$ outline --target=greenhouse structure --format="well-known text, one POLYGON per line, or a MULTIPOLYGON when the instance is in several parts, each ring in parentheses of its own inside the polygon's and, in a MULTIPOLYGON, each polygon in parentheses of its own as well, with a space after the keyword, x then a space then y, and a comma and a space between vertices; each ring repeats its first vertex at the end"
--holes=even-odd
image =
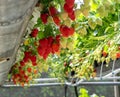
POLYGON ((120 32, 120 0, 0 0, 0 97, 120 97, 120 32))

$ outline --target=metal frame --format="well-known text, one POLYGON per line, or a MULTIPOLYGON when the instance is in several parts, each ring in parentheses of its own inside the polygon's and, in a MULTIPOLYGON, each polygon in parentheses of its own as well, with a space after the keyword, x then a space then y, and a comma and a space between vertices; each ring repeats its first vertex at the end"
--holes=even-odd
MULTIPOLYGON (((74 81, 74 77, 71 81, 72 82, 69 82, 65 81, 64 83, 60 82, 58 78, 42 78, 34 79, 35 83, 36 84, 29 84, 30 87, 39 87, 54 86, 71 86, 75 87, 83 85, 107 85, 105 86, 109 85, 113 85, 114 87, 114 97, 120 97, 119 94, 118 85, 120 85, 120 81, 117 80, 120 80, 120 76, 118 76, 118 73, 120 73, 120 68, 119 68, 115 70, 114 71, 115 65, 116 60, 114 60, 112 66, 111 72, 103 76, 103 71, 102 73, 103 69, 103 63, 102 63, 99 76, 95 77, 96 78, 91 78, 90 81, 88 81, 85 79, 83 79, 79 80, 79 78, 75 81, 77 82, 73 84, 72 81, 73 79, 74 81)), ((7 83, 2 86, 3 88, 16 87, 20 88, 20 86, 18 85, 14 85, 14 84, 10 82, 10 84, 7 80, 7 83)), ((28 86, 26 83, 25 86, 28 86)))
MULTIPOLYGON (((72 83, 72 81, 70 82, 65 81, 64 83, 59 82, 59 79, 57 78, 41 78, 35 79, 33 80, 37 83, 35 84, 30 84, 30 86, 38 86, 36 85, 41 86, 50 86, 54 85, 52 86, 58 85, 56 86, 61 85, 75 86, 84 85, 120 85, 120 84, 119 80, 118 82, 115 81, 120 79, 120 76, 117 76, 118 73, 120 73, 120 68, 119 68, 115 70, 114 69, 115 61, 113 61, 113 64, 112 69, 110 73, 103 76, 102 77, 102 73, 103 65, 101 65, 100 76, 93 78, 90 79, 90 81, 88 81, 85 79, 84 79, 79 80, 78 78, 75 84, 72 83), (101 81, 106 81, 104 82, 101 81)), ((19 85, 13 85, 13 83, 10 83, 8 82, 1 87, 13 87, 11 86, 16 87, 14 86, 19 87, 19 85)))

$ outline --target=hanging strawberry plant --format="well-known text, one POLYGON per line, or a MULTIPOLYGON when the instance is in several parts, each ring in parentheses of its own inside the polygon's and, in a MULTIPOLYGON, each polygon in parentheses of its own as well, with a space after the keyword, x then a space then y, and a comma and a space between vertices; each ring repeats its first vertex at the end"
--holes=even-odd
POLYGON ((95 77, 96 73, 94 66, 94 61, 101 62, 105 62, 109 63, 111 59, 115 60, 120 57, 120 46, 118 42, 120 38, 119 29, 119 7, 120 5, 118 1, 110 0, 86 0, 80 1, 76 0, 40 0, 36 6, 34 10, 33 14, 28 26, 27 31, 20 48, 18 53, 18 57, 15 64, 12 69, 12 78, 14 83, 23 85, 26 83, 30 83, 32 79, 39 77, 42 71, 48 71, 48 65, 51 71, 50 75, 59 77, 60 78, 67 78, 71 77, 84 78, 88 79, 91 77, 95 77))

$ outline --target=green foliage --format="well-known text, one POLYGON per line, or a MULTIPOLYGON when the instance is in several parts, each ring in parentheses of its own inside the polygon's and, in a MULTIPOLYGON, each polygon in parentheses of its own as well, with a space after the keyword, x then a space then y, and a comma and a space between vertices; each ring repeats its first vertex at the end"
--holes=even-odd
MULTIPOLYGON (((48 67, 44 67, 49 65, 49 73, 52 77, 56 77, 66 79, 79 77, 81 80, 81 78, 90 79, 90 77, 93 77, 94 69, 94 61, 102 62, 107 60, 107 64, 112 58, 112 60, 116 58, 116 53, 119 51, 115 48, 117 48, 116 43, 119 39, 119 37, 120 17, 119 19, 120 11, 119 13, 120 4, 118 1, 110 0, 83 0, 83 5, 82 3, 78 9, 77 7, 78 3, 74 5, 74 10, 75 16, 77 16, 74 21, 70 20, 67 13, 63 10, 65 1, 63 0, 39 0, 40 5, 41 4, 38 8, 38 13, 44 13, 48 14, 48 18, 46 15, 45 19, 48 23, 43 24, 43 17, 39 16, 33 28, 37 28, 39 31, 38 35, 35 37, 31 37, 30 35, 26 36, 28 43, 26 45, 22 45, 22 47, 21 51, 32 51, 32 54, 37 55, 39 55, 37 51, 38 46, 40 46, 39 40, 45 38, 52 36, 54 40, 55 35, 59 35, 62 37, 59 41, 59 53, 51 54, 44 64, 46 64, 41 66, 41 67, 47 70, 48 70, 48 67), (57 10, 55 14, 60 20, 56 20, 57 22, 61 21, 56 26, 55 17, 50 15, 49 11, 49 7, 52 5, 56 8, 53 10, 57 10), (70 32, 69 26, 73 28, 74 32, 75 32, 73 36, 65 37, 63 36, 62 32, 70 32), (106 51, 105 54, 108 55, 107 58, 103 56, 103 50, 106 51), (110 40, 111 44, 108 48, 107 46, 110 40), (65 26, 63 25, 67 26, 63 30, 61 26, 65 26), (61 17, 64 18, 65 15, 67 17, 64 19, 61 19, 61 17), (72 73, 72 72, 74 72, 74 77, 72 73), (64 14, 60 14, 64 12, 64 14), (69 21, 67 21, 68 19, 69 18, 69 21)), ((53 47, 56 49, 55 45, 52 44, 56 41, 50 44, 50 46, 49 50, 52 51, 53 47)), ((39 62, 39 66, 44 63, 42 63, 39 62)), ((85 93, 86 97, 90 97, 86 94, 85 93)), ((32 19, 35 17, 33 15, 32 19)), ((44 50, 44 54, 46 53, 44 50)), ((39 56, 36 57, 39 58, 39 56)))
POLYGON ((99 96, 96 94, 89 95, 87 90, 84 88, 80 88, 80 92, 79 90, 80 94, 79 97, 106 97, 104 96, 99 96))
MULTIPOLYGON (((74 34, 73 38, 74 42, 71 43, 74 43, 74 49, 71 50, 69 47, 62 48, 61 51, 60 56, 57 56, 58 55, 52 56, 51 68, 53 69, 52 76, 54 71, 56 76, 57 74, 57 77, 63 78, 67 76, 67 77, 69 76, 70 78, 70 73, 73 69, 74 70, 77 72, 76 67, 77 65, 78 72, 80 72, 85 73, 83 72, 85 71, 89 72, 84 75, 84 76, 88 77, 92 75, 89 73, 93 71, 92 70, 88 70, 89 67, 93 66, 94 58, 94 51, 100 47, 101 48, 110 40, 113 39, 118 32, 119 20, 119 11, 118 11, 120 4, 117 2, 111 1, 113 0, 107 1, 95 0, 91 0, 91 8, 89 11, 89 16, 87 17, 83 15, 85 14, 81 14, 72 24, 76 30, 76 34, 74 34), (65 68, 64 63, 69 61, 70 59, 71 61, 71 63, 66 67, 65 68), (109 3, 107 6, 106 4, 109 2, 109 3)), ((86 7, 86 5, 81 5, 81 13, 86 7)), ((100 50, 100 49, 98 50, 99 52, 100 50)), ((96 53, 95 57, 97 55, 96 53)), ((78 77, 80 73, 79 73, 78 75, 78 77)), ((69 41, 68 39, 67 42, 69 41)), ((85 2, 87 2, 86 0, 85 2)), ((71 46, 72 48, 72 45, 71 46)), ((51 61, 51 58, 50 59, 51 61)))

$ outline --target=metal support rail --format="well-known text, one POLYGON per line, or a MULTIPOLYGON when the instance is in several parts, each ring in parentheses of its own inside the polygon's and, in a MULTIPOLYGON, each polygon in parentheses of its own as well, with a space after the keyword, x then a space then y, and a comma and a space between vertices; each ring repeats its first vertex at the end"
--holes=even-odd
MULTIPOLYGON (((28 86, 28 84, 23 85, 25 86, 30 87, 41 87, 54 86, 61 86, 66 84, 62 83, 41 83, 43 84, 38 83, 36 84, 31 84, 28 86)), ((15 87, 19 87, 17 88, 22 87, 20 85, 8 84, 9 85, 5 85, 1 86, 4 88, 15 87)))
MULTIPOLYGON (((39 84, 41 83, 34 84, 30 84, 29 86, 26 84, 24 85, 28 87, 41 87, 54 86, 61 86, 66 85, 75 87, 76 86, 80 86, 85 85, 83 86, 87 85, 91 86, 89 85, 101 85, 106 86, 110 85, 108 86, 115 85, 120 85, 120 82, 110 82, 112 81, 108 82, 98 82, 92 81, 94 82, 81 82, 77 84, 73 84, 61 83, 43 83, 39 84)), ((7 84, 2 86, 4 88, 14 87, 18 87, 18 88, 22 86, 11 84, 7 84)))
MULTIPOLYGON (((30 88, 31 87, 43 86, 41 87, 46 86, 59 86, 63 85, 72 86, 76 87, 74 86, 87 85, 120 85, 120 81, 117 80, 120 80, 120 76, 117 76, 118 73, 120 73, 120 68, 119 68, 115 70, 114 71, 115 63, 115 59, 113 62, 113 65, 111 69, 111 72, 103 76, 102 72, 103 66, 104 65, 101 65, 100 74, 100 76, 93 78, 92 78, 88 81, 85 79, 76 79, 76 83, 72 83, 72 81, 68 82, 69 81, 66 81, 62 83, 60 82, 58 78, 42 78, 34 79, 35 83, 36 84, 29 84, 30 88), (114 81, 115 80, 117 81, 114 81)), ((20 87, 19 85, 15 85, 12 83, 7 82, 7 83, 2 86, 3 87, 20 87)), ((27 84, 24 86, 28 86, 27 84)), ((74 80, 74 79, 75 78, 71 79, 74 80)))

